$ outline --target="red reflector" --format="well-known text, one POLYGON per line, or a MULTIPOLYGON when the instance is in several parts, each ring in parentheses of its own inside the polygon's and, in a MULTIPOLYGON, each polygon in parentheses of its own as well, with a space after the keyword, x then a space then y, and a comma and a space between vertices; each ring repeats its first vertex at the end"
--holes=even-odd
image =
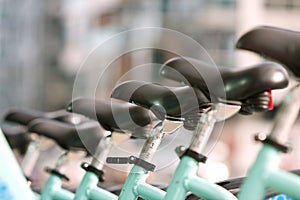
POLYGON ((270 88, 268 92, 269 92, 269 103, 268 110, 273 110, 274 108, 273 99, 272 95, 272 91, 270 88))

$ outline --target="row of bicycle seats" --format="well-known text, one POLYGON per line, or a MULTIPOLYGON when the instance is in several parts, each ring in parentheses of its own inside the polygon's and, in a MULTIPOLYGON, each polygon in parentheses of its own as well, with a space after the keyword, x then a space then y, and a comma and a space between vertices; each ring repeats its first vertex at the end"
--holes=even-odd
MULTIPOLYGON (((243 35, 238 41, 236 47, 240 49, 246 49, 260 54, 277 62, 266 61, 243 68, 237 68, 212 65, 192 58, 182 57, 173 58, 164 63, 159 71, 160 75, 166 78, 185 83, 185 86, 171 87, 153 83, 135 80, 131 80, 118 84, 111 92, 112 99, 117 99, 125 102, 117 102, 113 100, 91 99, 82 97, 74 99, 66 105, 66 109, 53 112, 44 112, 20 109, 11 109, 6 113, 4 121, 9 123, 1 126, 11 146, 27 157, 26 149, 33 133, 54 140, 64 151, 83 151, 93 159, 88 163, 80 165, 86 172, 75 192, 68 191, 62 188, 62 180, 69 178, 60 169, 66 154, 62 155, 54 168, 46 168, 50 176, 40 193, 42 199, 78 199, 82 200, 95 199, 135 199, 139 197, 145 199, 196 199, 202 198, 207 199, 237 199, 235 192, 230 193, 231 181, 224 181, 218 185, 196 176, 199 161, 205 163, 207 158, 203 150, 216 122, 223 121, 238 113, 248 115, 257 112, 264 112, 273 109, 272 90, 287 88, 289 81, 288 69, 296 77, 300 75, 298 63, 300 52, 300 34, 298 33, 273 27, 258 27, 243 35), (155 171, 155 166, 151 161, 165 135, 173 133, 182 127, 193 132, 193 137, 188 147, 181 147, 177 149, 180 162, 167 189, 163 186, 158 187, 145 183, 149 173, 155 171), (106 163, 117 164, 130 164, 134 165, 122 188, 109 191, 98 187, 98 182, 104 182, 104 173, 103 168, 106 163), (132 139, 145 139, 144 145, 138 157, 130 155, 126 157, 108 157, 109 151, 117 141, 114 136, 115 133, 127 135, 132 139), (187 196, 190 192, 195 195, 187 196)), ((258 140, 278 151, 286 152, 288 149, 282 136, 289 133, 271 134, 265 138, 258 140)), ((265 192, 267 187, 263 186, 256 196, 250 193, 246 185, 239 197, 243 199, 260 199, 265 192)), ((282 188, 275 186, 279 193, 285 192, 291 197, 300 198, 296 188, 282 188)), ((300 180, 295 174, 289 174, 287 180, 293 180, 294 187, 300 185, 300 180)), ((258 185, 251 181, 250 186, 258 185)), ((238 188, 242 179, 238 179, 238 188)))

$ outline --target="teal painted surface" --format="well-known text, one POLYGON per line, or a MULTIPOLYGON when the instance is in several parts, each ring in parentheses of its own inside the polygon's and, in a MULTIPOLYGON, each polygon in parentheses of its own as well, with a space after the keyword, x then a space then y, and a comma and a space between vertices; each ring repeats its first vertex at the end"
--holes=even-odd
POLYGON ((264 198, 267 188, 286 195, 279 195, 273 198, 274 199, 278 198, 279 199, 285 198, 300 199, 300 194, 299 190, 300 186, 300 178, 297 176, 288 172, 278 169, 280 159, 278 155, 279 153, 277 149, 269 145, 264 144, 261 150, 258 155, 256 160, 254 164, 249 171, 248 176, 242 185, 239 195, 239 200, 249 200, 247 199, 259 200, 264 198))
POLYGON ((51 174, 47 180, 47 181, 42 191, 41 196, 41 200, 71 200, 74 198, 74 194, 73 193, 62 188, 62 182, 61 177, 58 176, 54 174, 51 174))
POLYGON ((79 186, 76 191, 74 200, 88 200, 87 192, 92 188, 96 187, 98 183, 98 178, 94 173, 90 172, 86 172, 82 180, 81 181, 79 186))
POLYGON ((300 179, 297 175, 289 173, 289 172, 278 169, 279 170, 273 171, 271 171, 266 181, 266 186, 269 187, 275 191, 279 192, 280 193, 285 194, 292 198, 293 199, 300 199, 300 190, 299 192, 300 186, 300 179))
POLYGON ((0 199, 12 200, 17 200, 21 199, 30 200, 34 199, 34 195, 30 188, 29 187, 26 180, 23 175, 19 166, 15 158, 13 153, 10 148, 3 134, 1 128, 0 131, 0 149, 1 155, 0 164, 0 199))
POLYGON ((114 194, 110 193, 110 192, 98 187, 95 187, 90 189, 87 191, 87 195, 89 198, 87 199, 94 200, 117 200, 118 198, 118 196, 114 194))
POLYGON ((142 197, 143 199, 152 200, 162 200, 165 194, 165 192, 148 184, 145 182, 149 172, 147 171, 143 168, 139 166, 134 165, 130 172, 122 189, 121 193, 119 197, 119 200, 135 200, 139 197, 142 197))
POLYGON ((137 186, 137 190, 138 196, 144 199, 151 200, 162 200, 167 192, 163 191, 160 189, 146 183, 139 183, 137 186))
POLYGON ((256 199, 263 199, 266 189, 266 180, 272 171, 277 170, 278 168, 279 163, 278 150, 273 147, 269 145, 265 144, 260 151, 258 155, 254 164, 249 171, 246 179, 242 185, 241 190, 239 194, 239 199, 243 200, 256 199))
POLYGON ((94 173, 87 171, 84 176, 79 186, 76 191, 74 200, 117 200, 117 196, 103 189, 97 187, 98 183, 98 178, 94 173))
POLYGON ((277 195, 273 197, 268 198, 265 200, 291 200, 293 199, 289 197, 289 196, 281 194, 282 195, 277 195))
POLYGON ((206 199, 236 199, 236 197, 229 192, 224 189, 197 176, 198 166, 198 162, 192 158, 185 155, 181 160, 174 174, 171 182, 167 190, 167 193, 164 200, 184 200, 188 191, 190 191, 199 197, 203 197, 206 199))
POLYGON ((74 197, 74 193, 71 192, 67 190, 60 187, 58 187, 52 192, 54 192, 53 195, 53 199, 56 200, 72 200, 74 197))
POLYGON ((147 177, 148 177, 148 173, 144 168, 134 165, 130 172, 122 189, 121 193, 119 197, 119 200, 136 200, 138 197, 137 185, 140 183, 144 183, 147 177))
POLYGON ((181 200, 185 199, 186 195, 187 191, 188 192, 185 181, 186 180, 191 176, 196 176, 196 175, 198 168, 198 162, 191 158, 187 156, 184 156, 181 160, 174 174, 170 184, 167 190, 167 193, 164 199, 165 200, 172 200, 176 199, 181 200))

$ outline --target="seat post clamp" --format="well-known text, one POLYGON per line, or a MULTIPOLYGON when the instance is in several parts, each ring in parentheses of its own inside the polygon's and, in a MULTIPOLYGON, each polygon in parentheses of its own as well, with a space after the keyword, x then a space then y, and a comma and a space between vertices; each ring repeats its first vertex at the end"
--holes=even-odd
POLYGON ((144 160, 140 158, 133 156, 129 156, 131 157, 108 157, 106 160, 107 163, 116 164, 134 164, 144 168, 145 170, 154 172, 156 166, 155 165, 144 160))
POLYGON ((207 159, 208 158, 204 155, 192 150, 188 148, 180 155, 179 156, 180 160, 183 156, 188 156, 194 159, 199 162, 205 163, 207 159))
POLYGON ((129 164, 134 164, 142 167, 148 171, 152 171, 152 172, 154 171, 156 166, 155 165, 144 160, 140 158, 134 156, 130 156, 129 159, 129 164))
POLYGON ((82 168, 86 171, 92 172, 93 173, 98 177, 99 181, 100 182, 104 182, 105 178, 104 180, 104 171, 102 170, 100 170, 93 166, 85 162, 84 161, 81 165, 82 168))
POLYGON ((287 145, 285 145, 280 143, 274 139, 262 133, 258 133, 260 134, 255 135, 254 140, 257 141, 264 143, 262 144, 266 144, 270 145, 275 148, 279 151, 285 153, 289 152, 291 149, 292 148, 287 145))
POLYGON ((61 178, 67 181, 71 180, 64 174, 60 173, 57 169, 54 169, 47 167, 45 169, 46 172, 52 174, 56 175, 61 178))

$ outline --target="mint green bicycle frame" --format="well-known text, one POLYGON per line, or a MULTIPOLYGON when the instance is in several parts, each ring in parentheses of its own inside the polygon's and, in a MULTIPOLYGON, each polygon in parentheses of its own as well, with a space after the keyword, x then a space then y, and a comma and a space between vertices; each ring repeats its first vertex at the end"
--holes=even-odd
MULTIPOLYGON (((120 200, 135 200, 139 197, 142 197, 143 199, 156 200, 162 200, 165 195, 165 191, 164 191, 146 183, 146 179, 149 175, 149 171, 143 167, 138 165, 134 165, 130 172, 122 189, 121 193, 119 197, 120 200)), ((165 134, 162 130, 159 122, 152 130, 148 138, 145 143, 141 152, 139 158, 147 162, 151 162, 152 158, 157 150, 165 134)))
MULTIPOLYGON (((74 194, 66 189, 62 188, 62 181, 63 177, 58 174, 51 172, 50 171, 50 175, 47 179, 45 184, 42 189, 40 196, 40 199, 45 200, 71 200, 74 198, 74 194)), ((40 138, 31 142, 28 148, 27 149, 26 153, 22 162, 22 165, 23 173, 30 175, 32 170, 32 167, 36 162, 38 158, 39 154, 40 142, 40 138)), ((67 154, 64 154, 58 159, 56 169, 58 169, 61 164, 60 163, 62 158, 67 154)))
POLYGON ((146 183, 146 178, 148 177, 149 173, 147 170, 142 167, 135 165, 134 165, 130 172, 130 173, 123 188, 119 197, 120 200, 127 199, 134 200, 140 197, 144 199, 158 200, 162 200, 165 195, 165 191, 164 191, 146 183))
POLYGON ((0 150, 1 154, 0 177, 0 199, 6 199, 11 200, 20 199, 33 200, 31 199, 54 200, 73 200, 74 194, 62 188, 62 179, 60 176, 53 174, 50 175, 42 191, 41 195, 34 193, 30 188, 13 154, 0 128, 0 150))
MULTIPOLYGON (((199 197, 202 197, 206 199, 221 199, 236 200, 237 198, 231 193, 225 189, 215 184, 201 178, 197 176, 198 166, 198 161, 191 157, 184 155, 181 160, 177 168, 169 185, 166 193, 144 182, 148 175, 148 171, 139 166, 134 166, 131 171, 121 192, 119 199, 134 200, 141 196, 143 199, 156 200, 185 200, 188 192, 191 192, 199 197)), ((206 113, 203 113, 199 121, 198 126, 194 134, 194 138, 193 138, 189 148, 196 152, 201 152, 205 145, 213 129, 215 121, 214 115, 215 111, 211 110, 206 113)), ((144 146, 144 154, 141 152, 140 158, 150 161, 154 153, 160 142, 152 142, 145 143, 153 147, 152 150, 144 146), (146 151, 148 153, 149 157, 145 156, 146 151)), ((160 137, 158 133, 156 137, 160 137)), ((161 133, 161 138, 164 136, 161 133)))
POLYGON ((1 129, 0 130, 0 150, 1 154, 0 158, 1 162, 0 167, 0 199, 38 199, 38 195, 34 194, 27 183, 25 177, 24 177, 20 168, 4 136, 1 129))
MULTIPOLYGON (((75 195, 71 192, 67 190, 62 188, 62 177, 56 174, 52 173, 47 180, 45 186, 43 187, 41 195, 36 194, 31 190, 24 177, 18 163, 15 159, 13 154, 0 128, 0 150, 1 154, 0 177, 0 199, 15 200, 21 199, 30 200, 36 199, 47 200, 70 200, 74 199, 75 195)), ((82 182, 83 184, 88 185, 97 185, 98 181, 98 177, 90 172, 87 172, 82 182)), ((114 194, 113 198, 108 198, 113 196, 111 195, 104 195, 110 192, 103 190, 100 198, 93 198, 96 199, 118 199, 114 194)), ((92 191, 90 197, 93 197, 93 193, 92 191)))
POLYGON ((236 197, 228 191, 221 187, 197 176, 198 166, 198 161, 188 156, 183 156, 177 169, 167 190, 167 193, 164 199, 165 200, 177 199, 184 200, 188 192, 192 192, 195 196, 201 197, 205 199, 236 199, 236 197))
MULTIPOLYGON (((58 174, 51 172, 42 190, 40 197, 41 200, 69 200, 78 199, 82 200, 87 199, 101 199, 105 200, 112 199, 110 200, 117 199, 117 196, 103 189, 97 187, 98 181, 98 176, 91 172, 87 171, 84 176, 80 184, 80 185, 77 189, 75 194, 63 188, 62 187, 62 183, 63 177, 58 174)), ((100 156, 105 157, 110 149, 108 143, 107 138, 103 138, 100 143, 98 149, 97 147, 97 152, 100 156)), ((98 161, 97 162, 98 155, 93 160, 92 165, 97 165, 98 161)), ((55 169, 58 169, 58 163, 55 169)))
MULTIPOLYGON (((187 192, 192 192, 195 196, 201 197, 205 199, 220 199, 233 200, 237 198, 234 195, 225 189, 217 185, 197 176, 198 166, 199 162, 195 159, 187 155, 183 155, 170 183, 164 200, 171 200, 175 199, 180 200, 185 200, 187 192)), ((216 120, 214 115, 216 110, 211 110, 202 114, 200 119, 198 125, 191 143, 189 149, 200 154, 204 147, 206 142, 210 135, 214 126, 216 120)))
MULTIPOLYGON (((278 168, 280 160, 279 157, 280 150, 273 145, 264 143, 259 153, 255 162, 249 171, 248 176, 242 185, 241 190, 239 194, 239 199, 244 200, 252 199, 255 200, 263 199, 267 189, 271 189, 275 191, 280 193, 285 194, 294 199, 300 199, 300 178, 297 176, 288 172, 282 170, 278 168)), ((292 89, 286 97, 283 102, 277 116, 276 117, 275 124, 271 133, 268 137, 276 141, 280 144, 284 144, 286 142, 288 133, 289 133, 298 115, 300 104, 299 98, 300 94, 300 88, 298 84, 297 86, 292 89)))
MULTIPOLYGON (((75 195, 74 200, 114 200, 118 199, 117 195, 98 187, 99 177, 94 173, 90 171, 87 171, 84 176, 80 183, 80 184, 76 191, 75 195)), ((102 170, 103 166, 104 160, 107 156, 112 146, 111 141, 110 143, 110 138, 106 137, 102 138, 98 146, 94 157, 93 158, 91 166, 97 167, 97 169, 102 170)))
MULTIPOLYGON (((166 193, 144 182, 148 175, 148 171, 141 167, 135 165, 132 169, 121 192, 119 199, 134 200, 141 196, 143 199, 156 200, 185 200, 188 192, 191 192, 199 197, 202 197, 206 199, 222 199, 235 200, 236 198, 233 194, 221 187, 197 176, 198 166, 198 161, 191 157, 184 155, 181 160, 174 174, 166 193)), ((201 152, 205 145, 207 140, 211 133, 215 122, 214 112, 213 110, 202 114, 190 146, 190 149, 197 152, 201 152)), ((140 158, 150 161, 164 134, 157 134, 157 141, 153 139, 152 142, 147 142, 148 146, 154 147, 151 149, 147 148, 147 144, 143 149, 140 158), (148 152, 148 157, 144 155, 148 152)))
MULTIPOLYGON (((131 199, 133 200, 141 197, 145 199, 158 200, 164 199, 165 192, 151 185, 146 183, 146 179, 150 173, 146 169, 141 166, 135 164, 132 168, 126 180, 126 182, 122 189, 121 193, 119 197, 101 188, 97 187, 98 181, 97 175, 91 172, 87 172, 84 177, 79 186, 75 194, 74 200, 118 200, 116 199, 125 200, 131 199)), ((151 130, 150 135, 146 141, 139 157, 139 158, 144 160, 150 162, 159 145, 160 144, 164 134, 160 133, 160 129, 159 124, 151 130)), ((92 164, 93 166, 97 166, 97 169, 103 169, 103 162, 106 158, 110 149, 111 144, 108 138, 102 140, 98 150, 96 154, 99 153, 99 155, 94 157, 92 164)))
POLYGON ((74 198, 74 194, 71 192, 67 190, 62 188, 62 177, 61 177, 58 175, 51 173, 44 186, 41 193, 41 200, 71 200, 74 198))
MULTIPOLYGON (((84 177, 79 186, 75 194, 75 200, 115 200, 119 199, 126 200, 136 199, 139 197, 146 199, 151 199, 156 200, 163 199, 165 192, 151 185, 146 183, 145 181, 148 176, 148 171, 142 167, 137 165, 134 165, 128 177, 119 197, 118 196, 98 187, 97 188, 98 180, 97 175, 91 172, 87 172, 84 177)), ((158 147, 162 139, 163 135, 161 134, 156 134, 157 128, 153 128, 148 138, 145 143, 142 151, 140 155, 140 158, 146 161, 150 161, 154 153, 158 147)), ((98 157, 92 161, 93 166, 97 166, 98 169, 102 169, 103 165, 103 162, 106 158, 110 149, 111 144, 107 137, 107 140, 103 140, 98 152, 100 153, 98 157)))

